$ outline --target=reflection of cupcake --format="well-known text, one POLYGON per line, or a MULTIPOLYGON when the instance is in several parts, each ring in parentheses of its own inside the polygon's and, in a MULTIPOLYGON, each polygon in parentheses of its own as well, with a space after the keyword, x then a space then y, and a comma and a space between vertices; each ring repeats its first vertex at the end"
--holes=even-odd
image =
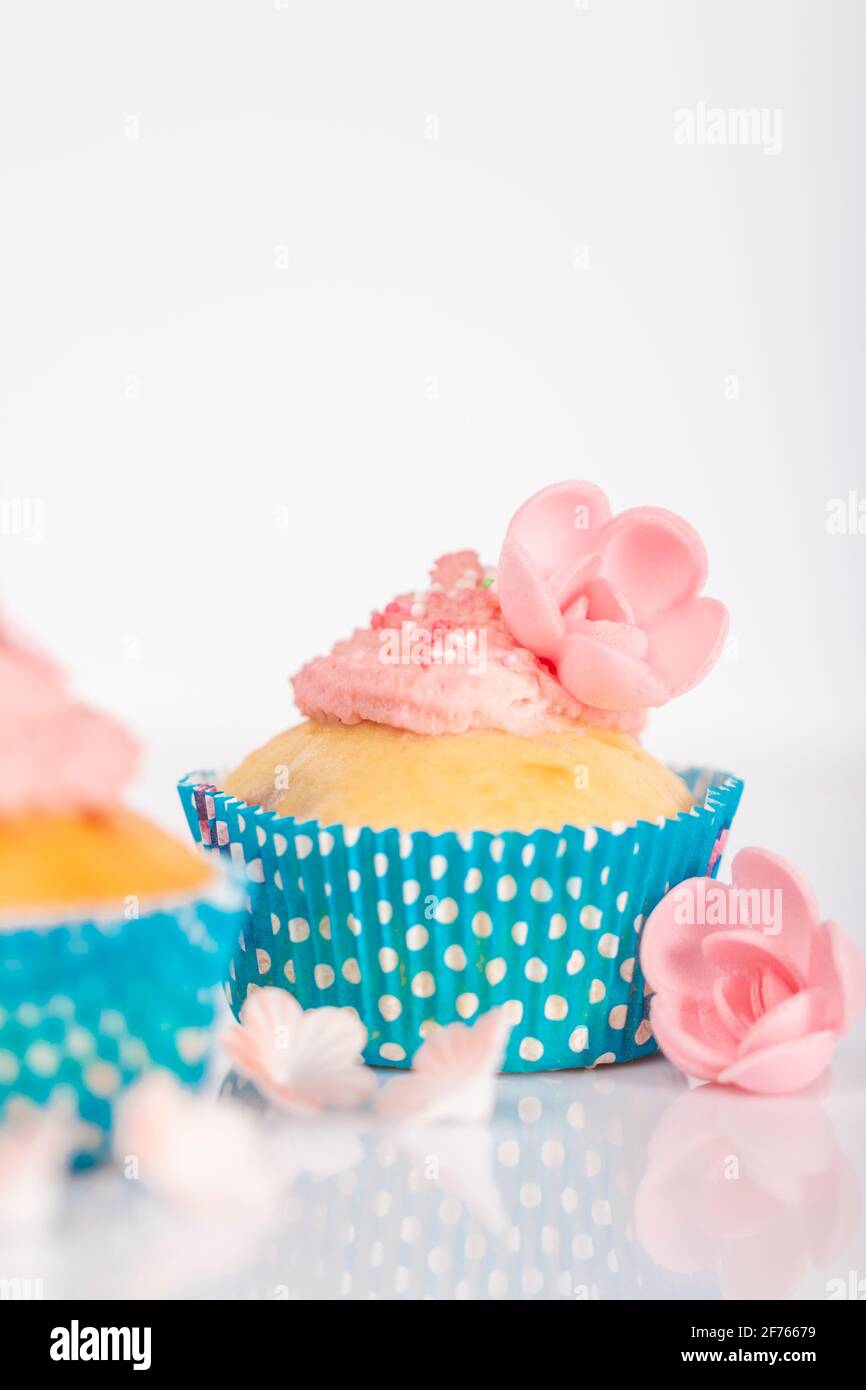
POLYGON ((205 842, 246 861, 252 885, 250 919, 233 967, 232 1003, 238 1010, 250 986, 282 983, 306 1005, 337 1003, 357 1007, 369 1030, 368 1059, 406 1065, 427 1027, 507 1004, 515 1024, 506 1061, 507 1069, 574 1066, 631 1058, 653 1050, 636 959, 640 923, 671 883, 706 869, 735 811, 741 784, 725 775, 699 769, 677 777, 647 754, 636 740, 647 710, 694 685, 714 663, 724 637, 727 616, 718 601, 698 597, 707 571, 703 546, 687 524, 666 512, 643 508, 612 519, 603 493, 586 483, 547 488, 519 510, 508 531, 497 576, 469 551, 439 561, 427 591, 401 595, 348 640, 302 670, 293 685, 306 722, 274 738, 216 786, 214 775, 186 778, 181 790, 191 827, 205 842))
POLYGON ((69 698, 60 671, 46 658, 18 641, 0 629, 0 1113, 19 1097, 43 1103, 57 1093, 74 1093, 85 1132, 82 1147, 96 1148, 118 1091, 152 1062, 193 1081, 202 1076, 213 1009, 209 989, 221 976, 238 920, 236 896, 208 866, 151 823, 119 806, 119 795, 137 764, 137 747, 119 724, 69 698))

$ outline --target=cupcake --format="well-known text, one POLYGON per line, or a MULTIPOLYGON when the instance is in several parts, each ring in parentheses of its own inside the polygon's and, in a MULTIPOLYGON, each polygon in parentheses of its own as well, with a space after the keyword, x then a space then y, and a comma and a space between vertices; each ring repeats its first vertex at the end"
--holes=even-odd
POLYGON ((406 1066, 429 1028, 506 1005, 513 1024, 506 1070, 546 1069, 627 1060, 654 1051, 637 951, 642 921, 673 883, 714 870, 742 788, 739 780, 712 768, 673 772, 648 754, 638 739, 650 710, 685 692, 710 671, 724 643, 728 618, 721 602, 701 595, 707 568, 704 547, 691 526, 670 512, 641 507, 612 518, 605 494, 589 483, 571 482, 544 489, 520 508, 507 529, 498 569, 485 568, 472 550, 446 556, 433 567, 429 588, 400 595, 293 679, 295 699, 303 720, 253 752, 228 775, 190 774, 179 787, 191 829, 205 844, 247 864, 251 911, 230 971, 230 999, 236 1013, 253 987, 281 984, 306 1006, 337 1004, 355 1007, 368 1029, 367 1061, 406 1066))
POLYGON ((72 699, 55 664, 2 627, 0 631, 0 1115, 20 1100, 44 1103, 61 1096, 72 1100, 80 1121, 80 1153, 102 1149, 117 1094, 151 1064, 169 1068, 191 1083, 203 1076, 214 1012, 212 987, 222 980, 239 923, 240 894, 214 866, 120 803, 121 795, 137 766, 138 746, 118 723, 72 699))

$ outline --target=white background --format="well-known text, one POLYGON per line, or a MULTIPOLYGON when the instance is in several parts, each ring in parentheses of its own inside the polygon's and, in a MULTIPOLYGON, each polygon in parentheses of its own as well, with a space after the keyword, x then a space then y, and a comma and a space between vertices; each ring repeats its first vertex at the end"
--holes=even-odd
MULTIPOLYGON (((730 606, 734 644, 704 685, 653 716, 645 741, 660 757, 729 767, 748 782, 732 845, 758 842, 795 858, 814 882, 823 907, 866 942, 862 886, 866 804, 863 625, 866 536, 827 534, 828 502, 866 489, 862 454, 865 2, 852 0, 194 0, 3 0, 0 9, 0 504, 41 508, 41 528, 0 527, 1 609, 67 663, 80 693, 125 717, 146 744, 136 803, 184 833, 173 783, 187 769, 228 764, 294 718, 287 676, 399 591, 416 586, 442 551, 472 545, 494 562, 510 514, 535 489, 570 475, 600 481, 617 510, 646 502, 682 512, 707 540, 710 588, 730 606), (674 112, 700 104, 782 110, 782 151, 676 144, 674 112)), ((390 1261, 412 1263, 414 1292, 563 1296, 560 1276, 597 1280, 603 1296, 718 1297, 715 1240, 686 1280, 653 1265, 634 1236, 633 1210, 683 1080, 661 1059, 633 1067, 500 1079, 494 1123, 456 1163, 471 1221, 474 1179, 486 1207, 503 1188, 510 1240, 486 1245, 492 1280, 425 1247, 443 1232, 439 1189, 409 1180, 373 1134, 329 1136, 318 1148, 288 1131, 296 1189, 264 1225, 262 1252, 170 1224, 106 1172, 77 1184, 56 1244, 25 1250, 20 1269, 44 1271, 52 1294, 273 1296, 274 1283, 328 1296, 369 1292, 392 1293, 390 1261), (597 1190, 615 1194, 611 1223, 595 1231, 583 1207, 597 1190), (541 1225, 564 1233, 560 1255, 540 1256, 541 1225), (419 1243, 407 1255, 401 1212, 418 1210, 419 1243), (335 1234, 323 1273, 320 1216, 335 1234)), ((826 1120, 806 1096, 801 1144, 779 1145, 768 1123, 756 1125, 754 1151, 782 1226, 730 1234, 762 1292, 819 1296, 864 1268, 864 1224, 846 1204, 833 1143, 802 1183, 826 1120), (816 1201, 826 1237, 825 1259, 811 1262, 816 1201)), ((834 1065, 827 1111, 847 1160, 863 1173, 863 1027, 834 1065)), ((704 1142, 713 1181, 731 1140, 711 1123, 704 1142)), ((697 1160, 675 1186, 690 1234, 697 1160)))
POLYGON ((864 4, 832 0, 459 2, 295 0, 4 1, 0 14, 2 178, 0 495, 43 507, 43 535, 0 535, 0 589, 4 611, 65 660, 81 693, 126 717, 147 743, 138 803, 180 827, 173 780, 191 767, 224 765, 294 718, 287 676, 398 591, 421 583, 434 556, 469 544, 494 561, 509 515, 530 492, 560 477, 587 476, 604 485, 616 509, 648 502, 681 511, 705 536, 711 559, 710 591, 729 603, 735 647, 702 687, 653 717, 646 743, 668 760, 725 765, 749 783, 735 837, 792 854, 816 882, 823 906, 859 933, 864 829, 863 623, 866 536, 826 534, 827 501, 866 487, 862 457, 864 4), (674 111, 699 104, 781 108, 783 149, 690 147, 674 142, 674 111))

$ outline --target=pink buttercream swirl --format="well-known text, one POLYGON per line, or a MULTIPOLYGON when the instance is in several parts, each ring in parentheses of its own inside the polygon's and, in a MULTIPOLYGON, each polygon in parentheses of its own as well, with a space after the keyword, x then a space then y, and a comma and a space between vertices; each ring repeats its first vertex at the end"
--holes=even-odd
POLYGON ((7 627, 0 627, 0 816, 19 816, 34 811, 56 813, 105 810, 117 803, 121 790, 134 772, 138 758, 138 745, 116 721, 75 701, 67 692, 63 672, 47 657, 11 633, 7 627))
POLYGON ((402 594, 372 616, 371 623, 302 668, 292 683, 300 712, 318 721, 348 724, 371 721, 422 734, 458 733, 491 729, 527 736, 577 721, 636 731, 643 727, 643 712, 604 712, 574 698, 558 680, 550 664, 514 639, 503 618, 493 572, 482 565, 475 551, 463 551, 441 558, 432 570, 430 589, 402 594))

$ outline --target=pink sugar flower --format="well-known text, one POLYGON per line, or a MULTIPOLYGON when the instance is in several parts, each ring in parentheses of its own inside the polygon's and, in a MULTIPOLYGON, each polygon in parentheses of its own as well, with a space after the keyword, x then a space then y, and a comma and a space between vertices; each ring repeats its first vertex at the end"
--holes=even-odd
POLYGON ((286 990, 269 987, 251 993, 242 1007, 240 1026, 232 1026, 221 1039, 237 1070, 279 1108, 297 1114, 313 1114, 327 1106, 354 1107, 367 1100, 375 1086, 374 1074, 364 1067, 360 1054, 366 1042, 366 1030, 353 1009, 326 1007, 305 1011, 286 990))
POLYGON ((691 878, 673 888, 651 914, 642 933, 640 956, 643 971, 652 990, 651 1026, 662 1050, 677 1067, 695 1078, 733 1085, 752 1092, 777 1093, 794 1091, 809 1085, 827 1067, 840 1034, 847 1032, 866 1001, 866 967, 852 939, 835 923, 820 920, 812 888, 793 866, 766 850, 743 849, 733 860, 730 886, 705 878, 691 878))
POLYGON ((477 1121, 490 1119, 494 1102, 493 1075, 500 1070, 511 1026, 503 1008, 495 1008, 483 1015, 471 1026, 458 1022, 435 1028, 415 1054, 412 1073, 395 1078, 384 1086, 377 1099, 377 1112, 385 1119, 428 1123, 443 1120, 477 1121))
POLYGON ((607 498, 599 488, 587 482, 566 482, 543 489, 518 509, 509 526, 500 559, 497 584, 503 617, 515 640, 555 667, 560 682, 575 699, 601 710, 633 711, 660 706, 700 682, 717 660, 727 632, 727 611, 718 600, 699 596, 707 575, 706 553, 698 534, 680 517, 658 508, 634 508, 612 518, 607 498))

